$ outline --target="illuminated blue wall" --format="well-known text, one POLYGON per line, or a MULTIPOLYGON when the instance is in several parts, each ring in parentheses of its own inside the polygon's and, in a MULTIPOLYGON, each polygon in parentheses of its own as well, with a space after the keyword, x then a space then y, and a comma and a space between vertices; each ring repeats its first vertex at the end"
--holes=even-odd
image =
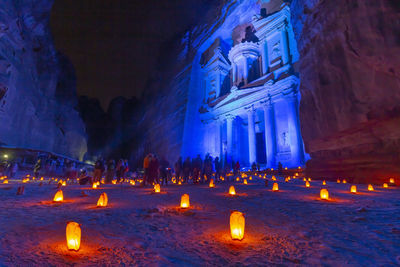
POLYGON ((299 80, 294 73, 292 65, 299 57, 290 22, 290 11, 288 6, 283 4, 280 11, 266 16, 259 15, 261 7, 259 1, 244 1, 226 12, 225 20, 199 47, 192 64, 191 79, 185 121, 182 153, 184 157, 194 157, 199 153, 203 158, 208 153, 214 157, 218 156, 227 161, 239 161, 242 166, 249 166, 254 160, 268 167, 275 167, 280 161, 284 166, 295 167, 304 164, 306 157, 301 137, 298 110, 300 96, 298 91, 299 80), (245 35, 249 27, 255 33, 253 37, 245 35))

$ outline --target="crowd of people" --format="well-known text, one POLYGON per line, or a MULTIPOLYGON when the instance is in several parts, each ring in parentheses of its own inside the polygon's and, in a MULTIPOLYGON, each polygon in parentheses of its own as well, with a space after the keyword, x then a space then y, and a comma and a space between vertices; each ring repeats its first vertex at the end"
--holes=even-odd
POLYGON ((120 159, 116 162, 115 160, 111 159, 107 161, 106 161, 102 159, 98 159, 95 163, 93 175, 93 182, 100 182, 101 178, 105 175, 105 183, 111 183, 114 178, 116 178, 117 182, 121 182, 121 180, 125 178, 129 170, 129 166, 128 161, 127 159, 120 159))
POLYGON ((217 181, 222 177, 227 178, 227 174, 233 170, 233 174, 236 175, 240 173, 240 166, 239 162, 232 162, 231 165, 224 162, 218 157, 212 158, 208 153, 203 160, 199 154, 194 158, 187 157, 185 160, 181 157, 176 161, 173 167, 169 165, 169 162, 162 157, 160 161, 156 155, 150 153, 144 158, 143 165, 144 172, 143 179, 143 185, 155 183, 167 184, 174 172, 175 178, 183 183, 189 183, 190 181, 195 184, 199 183, 203 183, 208 179, 212 177, 217 181))

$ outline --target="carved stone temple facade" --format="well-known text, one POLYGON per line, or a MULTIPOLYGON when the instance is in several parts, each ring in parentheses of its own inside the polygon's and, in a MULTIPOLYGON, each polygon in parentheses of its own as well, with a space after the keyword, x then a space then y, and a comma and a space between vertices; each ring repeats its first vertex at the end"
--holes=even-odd
POLYGON ((203 157, 208 153, 214 157, 220 157, 226 162, 239 161, 242 166, 250 166, 254 161, 268 167, 276 167, 279 162, 288 167, 296 167, 304 164, 306 156, 300 130, 299 113, 299 79, 294 70, 293 65, 299 58, 290 19, 290 7, 283 2, 276 11, 270 12, 252 1, 243 1, 229 16, 218 29, 201 43, 192 65, 188 104, 186 112, 182 155, 193 157, 199 154, 203 157))

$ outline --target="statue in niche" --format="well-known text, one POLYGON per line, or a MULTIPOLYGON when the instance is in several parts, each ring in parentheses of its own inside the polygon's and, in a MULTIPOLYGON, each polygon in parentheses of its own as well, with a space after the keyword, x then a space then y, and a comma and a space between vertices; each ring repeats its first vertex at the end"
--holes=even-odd
POLYGON ((271 52, 272 59, 275 59, 280 56, 280 41, 279 41, 273 45, 272 48, 272 54, 271 52))
POLYGON ((288 145, 287 138, 287 132, 283 132, 282 135, 282 144, 284 147, 288 145))
POLYGON ((247 42, 252 42, 257 43, 259 40, 257 36, 255 34, 256 31, 250 26, 248 26, 247 28, 246 26, 245 34, 245 38, 242 39, 242 43, 247 42))
POLYGON ((285 131, 280 134, 279 143, 279 151, 282 152, 286 152, 290 150, 290 147, 288 137, 288 133, 289 132, 285 131))

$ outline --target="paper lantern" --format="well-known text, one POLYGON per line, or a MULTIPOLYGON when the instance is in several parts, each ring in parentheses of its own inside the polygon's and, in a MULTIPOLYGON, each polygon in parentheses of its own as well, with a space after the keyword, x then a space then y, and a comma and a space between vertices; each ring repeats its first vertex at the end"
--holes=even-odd
POLYGON ((100 196, 98 200, 97 205, 99 207, 106 207, 108 203, 108 197, 106 193, 104 191, 100 196))
POLYGON ((63 200, 63 194, 62 190, 58 190, 55 195, 53 201, 56 202, 62 202, 63 200))
POLYGON ((285 170, 288 170, 287 166, 286 168, 285 166, 285 170))
POLYGON ((62 186, 66 186, 66 181, 63 181, 62 184, 62 186))
POLYGON ((187 194, 185 194, 181 196, 181 202, 180 207, 182 208, 186 208, 190 207, 189 195, 187 194))
POLYGON ((117 184, 117 180, 112 180, 112 184, 115 184, 113 185, 117 184))
POLYGON ((214 181, 214 179, 211 179, 209 183, 209 187, 212 188, 216 187, 215 186, 214 181))
POLYGON ((8 184, 10 182, 8 180, 4 180, 3 183, 4 184, 8 184))
POLYGON ((239 181, 240 180, 238 176, 236 179, 236 181, 239 181))
POLYGON ((247 179, 244 179, 243 182, 246 186, 248 183, 247 184, 247 179))
POLYGON ((179 179, 178 185, 181 185, 182 183, 179 179))
POLYGON ((93 189, 96 189, 97 187, 97 183, 93 183, 92 186, 93 189))
POLYGON ((384 183, 383 186, 384 188, 388 188, 388 184, 386 183, 384 183))
POLYGON ((287 176, 285 179, 285 182, 288 182, 289 180, 287 176))
POLYGON ((229 194, 231 195, 235 195, 236 194, 234 186, 233 185, 229 187, 229 194))
POLYGON ((299 177, 299 173, 295 173, 296 178, 298 175, 299 177))
POLYGON ((374 189, 372 185, 370 183, 368 186, 368 190, 370 191, 374 191, 374 189))
POLYGON ((389 182, 392 184, 396 183, 395 182, 394 178, 390 178, 389 182))
POLYGON ((279 190, 278 183, 274 183, 273 186, 272 190, 274 191, 278 191, 279 190))
POLYGON ((306 182, 307 181, 306 178, 302 178, 304 179, 302 180, 306 182))
POLYGON ((340 183, 340 179, 337 179, 337 183, 340 183))
POLYGON ((311 181, 311 178, 308 178, 308 181, 311 181))
POLYGON ((276 177, 274 176, 272 176, 271 180, 276 181, 276 177))
POLYGON ((310 184, 307 180, 305 184, 306 187, 310 187, 310 184))
POLYGON ((67 225, 66 230, 66 234, 67 246, 69 250, 73 250, 78 251, 80 247, 81 239, 81 228, 79 224, 75 222, 68 222, 67 225))
POLYGON ((353 193, 357 193, 357 189, 355 185, 352 185, 350 189, 350 192, 353 193))
POLYGON ((320 192, 320 198, 324 200, 328 200, 329 198, 329 193, 327 189, 321 189, 320 192))
POLYGON ((325 185, 326 185, 326 181, 324 180, 322 184, 325 185))
POLYGON ((245 219, 243 213, 242 213, 238 211, 233 211, 231 214, 230 218, 230 222, 231 238, 234 240, 243 240, 244 236, 245 226, 245 219))
POLYGON ((343 179, 343 182, 341 183, 346 184, 347 183, 346 179, 343 179))
POLYGON ((155 184, 154 187, 154 192, 156 193, 160 193, 160 184, 155 184))

